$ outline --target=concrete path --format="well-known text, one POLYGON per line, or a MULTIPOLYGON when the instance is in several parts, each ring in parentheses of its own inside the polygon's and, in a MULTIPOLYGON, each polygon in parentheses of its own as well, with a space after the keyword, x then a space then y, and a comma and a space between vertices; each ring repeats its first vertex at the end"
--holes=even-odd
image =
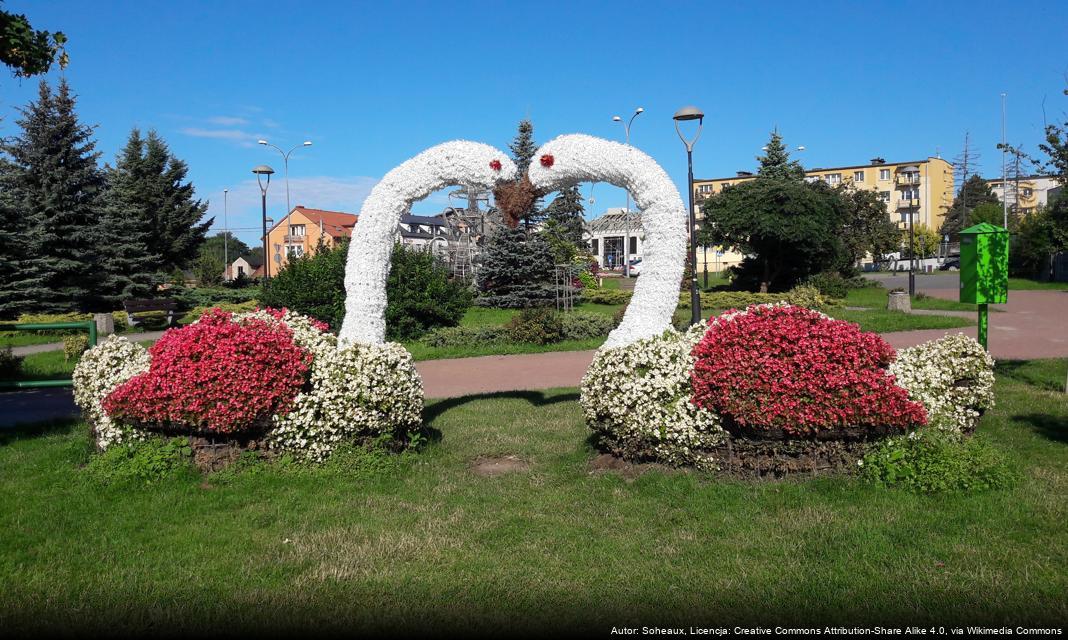
MULTIPOLYGON (((52 343, 22 346, 12 348, 13 355, 19 356, 23 356, 51 351, 63 350, 64 346, 62 341, 56 343, 52 343)), ((139 342, 153 340, 157 340, 163 335, 164 331, 153 331, 149 332, 119 334, 123 337, 135 342, 139 342)))

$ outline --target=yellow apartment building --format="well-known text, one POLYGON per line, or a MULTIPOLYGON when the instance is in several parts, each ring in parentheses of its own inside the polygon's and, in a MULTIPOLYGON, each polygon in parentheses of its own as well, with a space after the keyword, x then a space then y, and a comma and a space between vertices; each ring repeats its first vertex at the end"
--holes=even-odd
POLYGON ((350 238, 358 216, 350 213, 313 209, 298 205, 289 213, 268 230, 269 273, 273 276, 285 266, 291 256, 309 255, 314 252, 321 238, 326 246, 332 246, 341 240, 350 238))
MULTIPOLYGON (((886 203, 889 215, 902 229, 907 228, 910 218, 918 225, 925 225, 937 232, 954 198, 953 165, 940 157, 929 157, 925 160, 887 163, 882 158, 873 158, 869 164, 810 169, 806 171, 806 180, 822 180, 832 186, 848 185, 877 192, 881 200, 886 203)), ((721 192, 725 187, 755 179, 756 174, 748 172, 738 172, 734 177, 694 180, 694 201, 699 225, 702 218, 701 204, 710 196, 721 192)), ((712 271, 735 265, 742 260, 742 255, 716 247, 698 251, 698 270, 704 270, 704 255, 708 255, 708 270, 712 271)))

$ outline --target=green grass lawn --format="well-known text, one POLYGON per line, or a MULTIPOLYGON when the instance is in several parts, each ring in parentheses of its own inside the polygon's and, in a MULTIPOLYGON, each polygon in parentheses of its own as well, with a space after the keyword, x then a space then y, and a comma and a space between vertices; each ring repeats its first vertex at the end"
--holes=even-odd
POLYGON ((1021 278, 1009 278, 1009 282, 1008 287, 1010 291, 1015 290, 1047 290, 1068 291, 1068 282, 1041 282, 1029 279, 1021 278))
MULTIPOLYGON (((23 358, 21 373, 17 380, 44 380, 69 379, 78 361, 77 357, 67 361, 62 350, 27 355, 23 358)), ((142 341, 138 343, 147 348, 152 345, 154 341, 142 341)))
POLYGON ((1068 362, 1060 361, 1001 364, 997 408, 985 415, 978 432, 1006 455, 1019 478, 1015 488, 973 495, 923 496, 869 486, 850 478, 801 479, 783 482, 732 482, 698 474, 653 470, 632 479, 615 472, 591 472, 592 451, 574 390, 510 393, 429 402, 425 421, 442 436, 408 461, 352 473, 321 471, 296 474, 261 465, 235 475, 178 475, 151 485, 98 486, 82 467, 90 454, 83 424, 0 432, 0 627, 13 632, 74 629, 108 634, 234 630, 285 631, 323 627, 336 630, 505 632, 540 629, 608 632, 612 626, 773 624, 1062 625, 1068 614, 1068 407, 1066 396, 1047 390, 1063 381, 1068 362), (510 455, 530 464, 530 469, 492 478, 473 473, 474 460, 510 455))
POLYGON ((60 335, 42 335, 35 332, 0 332, 0 349, 41 344, 58 343, 62 343, 64 336, 60 335))
MULTIPOLYGON (((871 287, 859 289, 851 289, 845 300, 846 306, 866 307, 878 310, 885 310, 887 306, 888 290, 881 287, 871 287)), ((967 311, 977 311, 977 305, 927 296, 923 294, 919 294, 912 299, 912 308, 917 309, 967 311)))

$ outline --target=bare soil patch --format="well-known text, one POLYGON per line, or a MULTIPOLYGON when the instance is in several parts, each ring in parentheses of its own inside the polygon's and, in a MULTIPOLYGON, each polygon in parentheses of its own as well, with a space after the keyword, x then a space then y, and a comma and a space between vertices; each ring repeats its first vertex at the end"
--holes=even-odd
POLYGON ((531 467, 530 463, 512 455, 500 457, 482 457, 478 458, 472 462, 471 467, 475 474, 484 477, 496 477, 511 473, 528 471, 531 467))

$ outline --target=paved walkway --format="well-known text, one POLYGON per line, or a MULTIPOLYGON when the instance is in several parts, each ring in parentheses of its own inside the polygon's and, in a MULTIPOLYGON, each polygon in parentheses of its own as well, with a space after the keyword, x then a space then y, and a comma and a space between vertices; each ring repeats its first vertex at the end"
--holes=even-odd
MULTIPOLYGON (((62 342, 52 343, 22 346, 12 348, 13 355, 22 356, 51 351, 63 350, 64 346, 62 342)), ((132 341, 137 342, 152 340, 157 340, 163 335, 164 331, 154 331, 150 332, 119 334, 132 341)))

